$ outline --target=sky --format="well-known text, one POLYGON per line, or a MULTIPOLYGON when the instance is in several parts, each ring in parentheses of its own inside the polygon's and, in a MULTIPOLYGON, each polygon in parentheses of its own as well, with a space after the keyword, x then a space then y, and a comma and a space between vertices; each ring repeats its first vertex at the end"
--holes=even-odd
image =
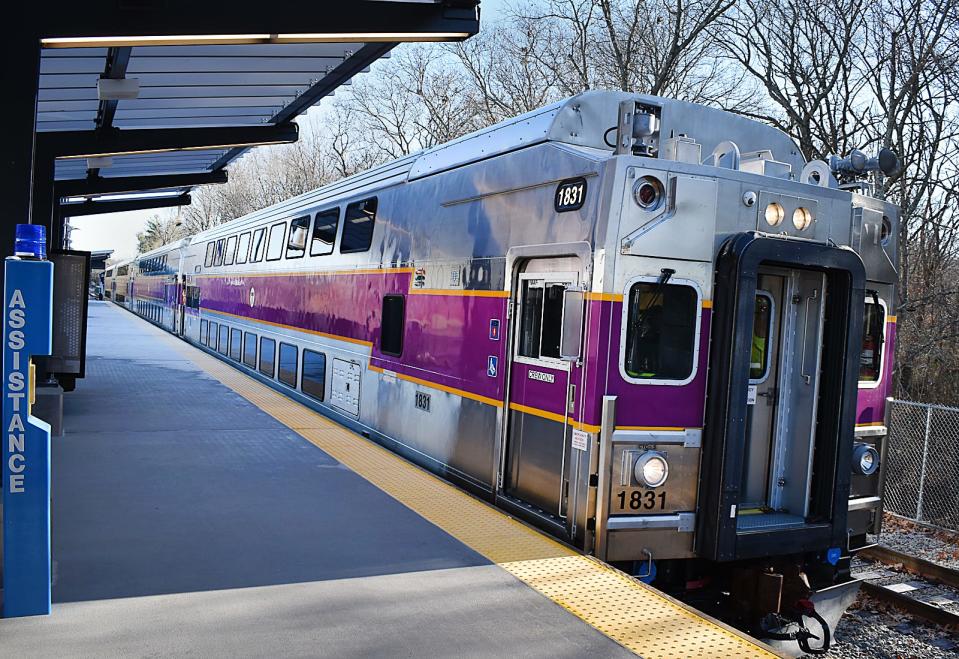
MULTIPOLYGON (((135 211, 79 217, 71 219, 73 249, 89 251, 114 249, 114 258, 129 258, 135 255, 137 250, 136 234, 142 230, 148 219, 155 215, 165 218, 175 215, 176 209, 135 211)), ((481 30, 484 23, 499 19, 509 0, 481 0, 481 30)), ((377 64, 378 67, 389 66, 388 59, 377 64)))

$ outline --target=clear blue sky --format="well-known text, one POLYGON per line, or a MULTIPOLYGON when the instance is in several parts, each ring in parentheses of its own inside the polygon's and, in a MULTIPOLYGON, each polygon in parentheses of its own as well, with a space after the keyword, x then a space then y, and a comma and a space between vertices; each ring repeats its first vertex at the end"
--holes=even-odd
MULTIPOLYGON (((165 209, 161 210, 138 211, 81 217, 73 219, 71 223, 75 230, 72 235, 74 249, 83 250, 92 250, 114 249, 114 257, 125 258, 132 257, 136 252, 136 234, 142 230, 147 220, 156 213, 165 218, 176 214, 176 210, 165 209)), ((514 2, 518 0, 481 0, 481 23, 494 21, 501 17, 507 2, 514 2)), ((380 65, 389 66, 388 60, 380 65)))

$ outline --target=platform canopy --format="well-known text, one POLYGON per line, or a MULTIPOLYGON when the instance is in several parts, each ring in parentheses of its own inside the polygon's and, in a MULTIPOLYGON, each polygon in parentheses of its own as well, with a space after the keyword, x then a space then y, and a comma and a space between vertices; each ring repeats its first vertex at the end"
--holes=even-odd
POLYGON ((4 45, 6 100, 0 102, 7 127, 17 136, 4 144, 4 187, 18 221, 26 221, 27 210, 35 222, 48 223, 56 235, 60 199, 150 191, 184 195, 195 185, 226 182, 226 166, 251 146, 295 142, 298 128, 291 120, 365 70, 403 41, 461 41, 479 31, 479 0, 351 0, 343 2, 291 1, 270 4, 245 0, 118 0, 88 3, 57 0, 14 5, 4 45), (28 195, 18 184, 28 181, 28 195))

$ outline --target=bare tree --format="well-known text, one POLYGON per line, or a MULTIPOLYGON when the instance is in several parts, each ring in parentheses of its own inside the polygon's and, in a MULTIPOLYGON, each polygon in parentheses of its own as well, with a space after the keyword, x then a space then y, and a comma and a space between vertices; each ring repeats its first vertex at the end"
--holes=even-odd
POLYGON ((143 231, 137 234, 138 250, 141 253, 149 251, 183 238, 185 234, 182 223, 178 214, 163 219, 159 214, 154 214, 147 222, 143 231))

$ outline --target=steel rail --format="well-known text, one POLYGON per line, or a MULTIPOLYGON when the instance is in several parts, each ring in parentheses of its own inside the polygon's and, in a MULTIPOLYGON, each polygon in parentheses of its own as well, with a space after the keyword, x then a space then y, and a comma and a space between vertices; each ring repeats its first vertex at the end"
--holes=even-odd
POLYGON ((959 630, 959 614, 953 613, 947 610, 891 590, 883 586, 864 581, 862 585, 863 592, 877 600, 890 605, 904 612, 940 626, 949 630, 959 630))
POLYGON ((930 581, 954 588, 959 589, 959 570, 952 569, 930 561, 903 553, 881 545, 876 545, 858 552, 859 556, 887 564, 901 564, 907 571, 912 572, 930 581))
MULTIPOLYGON (((954 588, 959 588, 959 570, 955 570, 924 559, 908 555, 890 548, 878 545, 858 551, 859 556, 888 565, 901 565, 905 570, 931 582, 954 588)), ((959 614, 895 591, 880 585, 863 580, 862 588, 865 593, 874 598, 907 613, 950 630, 959 630, 959 614)))

